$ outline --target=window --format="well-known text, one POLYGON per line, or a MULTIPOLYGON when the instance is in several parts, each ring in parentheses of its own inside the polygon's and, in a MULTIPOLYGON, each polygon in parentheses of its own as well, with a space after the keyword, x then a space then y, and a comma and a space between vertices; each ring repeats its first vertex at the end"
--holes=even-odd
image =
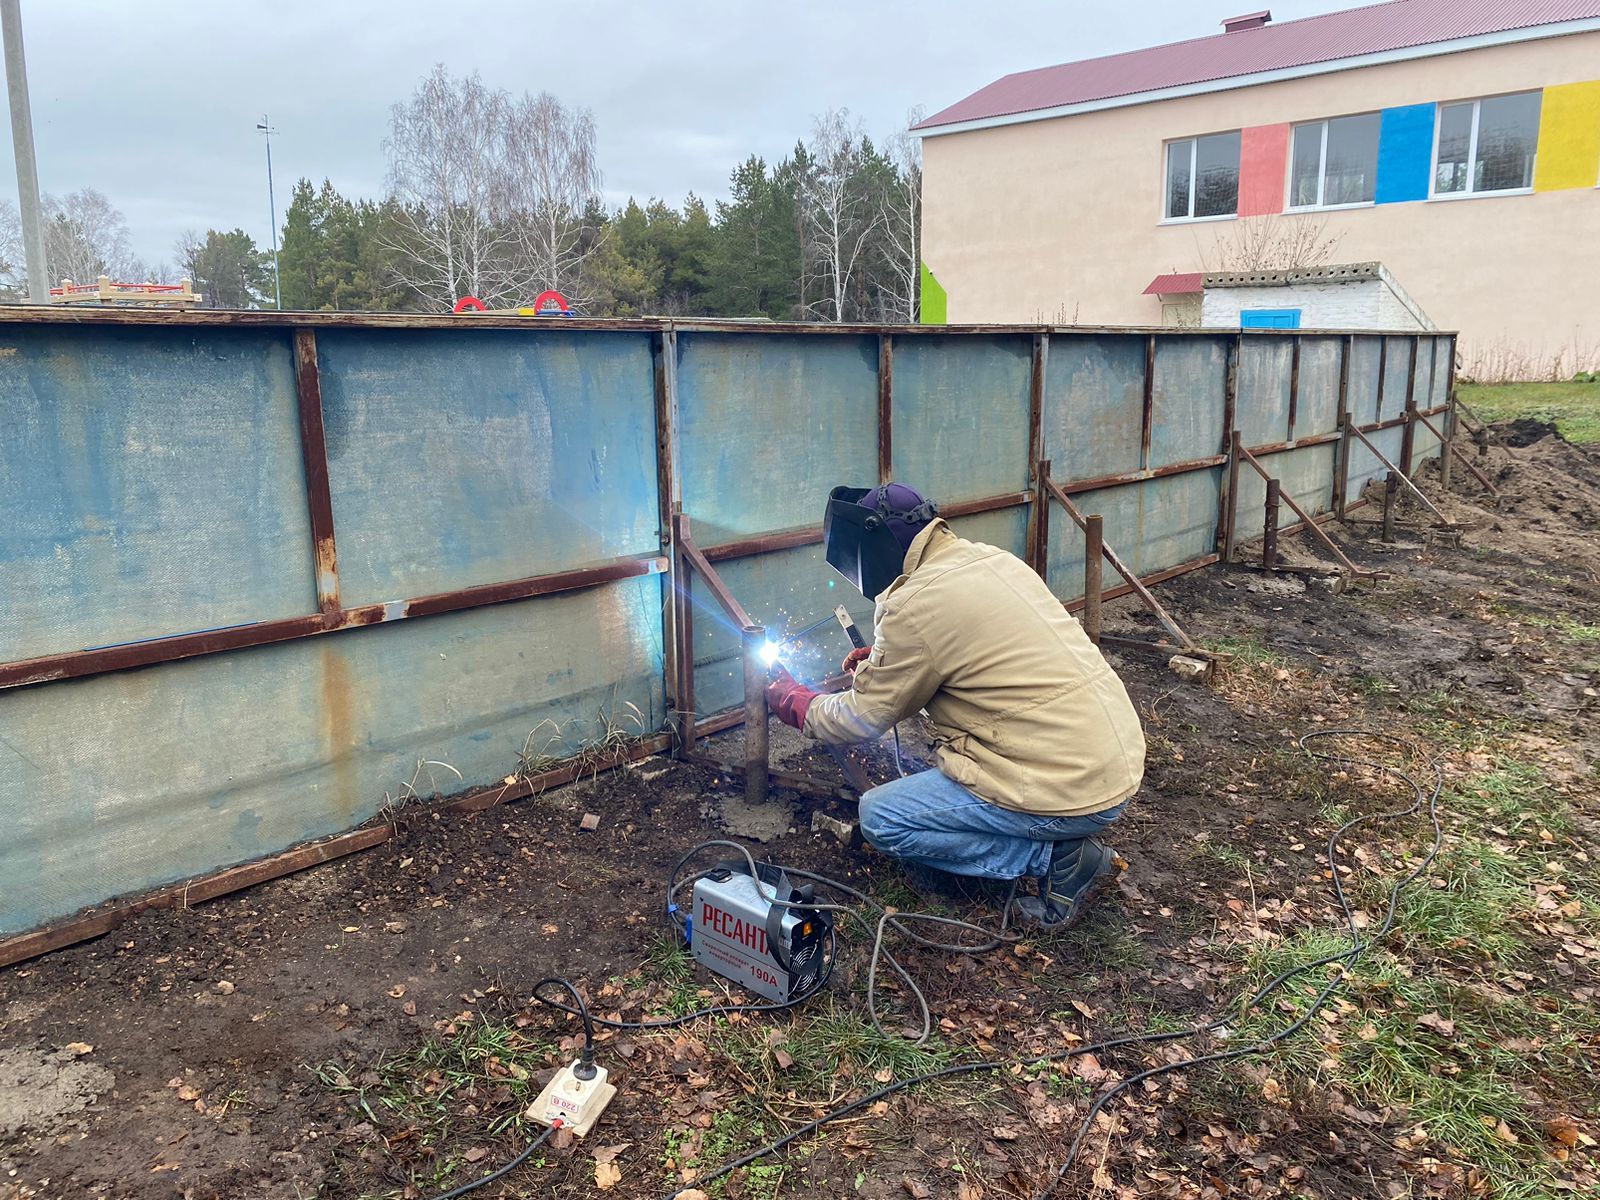
POLYGON ((1541 92, 1530 92, 1440 105, 1434 175, 1434 195, 1461 195, 1531 188, 1541 106, 1541 92))
POLYGON ((1238 131, 1169 142, 1167 148, 1166 195, 1164 214, 1167 219, 1185 219, 1235 215, 1237 210, 1241 136, 1238 131))
POLYGON ((1298 126, 1294 128, 1289 203, 1290 208, 1326 207, 1374 202, 1381 115, 1374 113, 1340 118, 1298 126))

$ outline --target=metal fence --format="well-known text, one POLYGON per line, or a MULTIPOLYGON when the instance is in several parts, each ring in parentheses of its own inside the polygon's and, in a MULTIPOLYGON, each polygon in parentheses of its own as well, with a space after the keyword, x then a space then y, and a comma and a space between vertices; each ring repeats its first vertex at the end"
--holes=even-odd
MULTIPOLYGON (((831 486, 896 477, 938 498, 959 532, 1026 556, 1068 603, 1082 596, 1084 540, 1071 522, 1040 520, 1043 471, 1086 512, 1104 513, 1106 541, 1138 576, 1153 581, 1217 561, 1225 544, 1261 534, 1263 483, 1235 471, 1235 529, 1226 529, 1234 432, 1309 513, 1325 514, 1387 469, 1354 431, 1407 471, 1440 448, 1434 429, 1449 416, 1454 336, 1003 327, 878 328, 381 315, 14 310, 0 325, 0 844, 0 934, 28 929, 102 902, 348 830, 414 795, 488 788, 598 742, 665 730, 677 709, 706 731, 736 723, 741 687, 738 632, 701 585, 676 589, 674 511, 747 612, 774 631, 799 629, 843 602, 865 623, 872 605, 833 583, 821 559, 819 517, 831 486)), ((798 674, 821 674, 841 656, 836 633, 814 633, 788 655, 798 674)))

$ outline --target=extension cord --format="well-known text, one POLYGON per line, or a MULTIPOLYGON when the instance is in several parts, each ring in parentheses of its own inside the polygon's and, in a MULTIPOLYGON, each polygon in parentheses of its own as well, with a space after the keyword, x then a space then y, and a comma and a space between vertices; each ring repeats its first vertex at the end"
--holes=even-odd
POLYGON ((558 1070, 525 1113, 529 1119, 542 1125, 569 1129, 575 1136, 583 1137, 590 1131, 617 1092, 617 1087, 608 1082, 608 1071, 602 1067, 590 1067, 594 1074, 588 1079, 580 1078, 577 1072, 581 1059, 558 1070))

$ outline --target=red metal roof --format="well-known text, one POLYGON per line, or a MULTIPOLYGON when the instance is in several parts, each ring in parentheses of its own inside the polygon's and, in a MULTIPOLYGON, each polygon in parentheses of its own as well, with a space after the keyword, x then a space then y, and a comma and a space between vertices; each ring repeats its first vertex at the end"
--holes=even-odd
POLYGON ((1102 100, 1263 72, 1313 65, 1351 57, 1600 16, 1600 0, 1393 0, 1378 4, 1008 75, 914 126, 921 129, 1102 100))
POLYGON ((1156 276, 1142 294, 1159 296, 1196 293, 1203 291, 1203 273, 1170 273, 1156 276))

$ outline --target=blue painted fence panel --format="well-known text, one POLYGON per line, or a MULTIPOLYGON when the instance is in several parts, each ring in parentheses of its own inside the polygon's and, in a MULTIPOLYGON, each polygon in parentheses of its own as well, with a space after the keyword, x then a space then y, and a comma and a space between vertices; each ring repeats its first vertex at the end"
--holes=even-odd
POLYGON ((947 503, 1024 490, 1029 482, 1028 450, 1032 338, 1027 336, 930 335, 900 340, 894 347, 894 426, 893 461, 895 478, 947 503))
POLYGON ((7 330, 0 347, 0 662, 304 614, 317 607, 289 337, 276 331, 45 327, 7 330))
POLYGON ((1307 336, 1301 339, 1301 352, 1295 436, 1299 438, 1336 432, 1339 406, 1340 369, 1343 352, 1343 338, 1307 336))
POLYGON ((660 576, 600 588, 45 686, 0 693, 0 807, 8 832, 0 841, 0 935, 19 931, 98 901, 266 855, 295 843, 349 829, 414 790, 420 796, 491 784, 517 769, 520 753, 557 757, 603 736, 607 722, 631 733, 655 730, 663 720, 660 576), (425 758, 451 764, 421 768, 425 758))
POLYGON ((783 529, 820 525, 829 491, 839 485, 869 487, 877 485, 877 389, 878 343, 877 337, 797 338, 780 336, 682 333, 678 337, 677 389, 683 507, 693 522, 692 537, 703 548, 783 529))
POLYGON ((1140 456, 1146 338, 1132 335, 1088 335, 1052 340, 1048 356, 1042 425, 1044 458, 1052 462, 1052 477, 1065 482, 1133 471, 1140 468, 1140 456))
POLYGON ((1149 467, 1156 468, 1221 453, 1225 448, 1225 396, 1227 341, 1220 338, 1157 338, 1152 397, 1152 430, 1149 467))
POLYGON ((1247 446, 1287 441, 1292 357, 1293 349, 1290 338, 1270 338, 1244 339, 1240 351, 1236 407, 1236 422, 1247 446))
POLYGON ((346 605, 379 602, 549 573, 625 554, 654 552, 659 546, 653 372, 649 335, 640 333, 356 330, 322 332, 317 339, 341 586, 346 605))

